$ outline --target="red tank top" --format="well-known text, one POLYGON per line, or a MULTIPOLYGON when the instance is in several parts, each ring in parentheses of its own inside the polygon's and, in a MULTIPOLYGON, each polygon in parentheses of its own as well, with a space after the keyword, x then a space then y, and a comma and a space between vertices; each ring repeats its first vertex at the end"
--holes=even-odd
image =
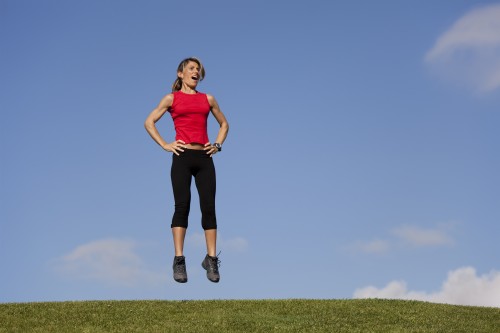
POLYGON ((173 92, 174 98, 173 103, 169 110, 173 120, 176 132, 176 140, 181 140, 188 144, 191 143, 196 143, 205 144, 209 142, 207 131, 207 119, 211 108, 207 98, 207 95, 202 93, 189 94, 179 91, 173 92))

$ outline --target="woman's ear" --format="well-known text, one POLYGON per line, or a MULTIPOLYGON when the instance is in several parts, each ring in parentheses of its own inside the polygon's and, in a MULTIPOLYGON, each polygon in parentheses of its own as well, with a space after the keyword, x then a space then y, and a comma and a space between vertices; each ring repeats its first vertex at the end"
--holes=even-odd
POLYGON ((183 73, 181 72, 177 72, 178 79, 179 77, 182 81, 183 77, 183 73))

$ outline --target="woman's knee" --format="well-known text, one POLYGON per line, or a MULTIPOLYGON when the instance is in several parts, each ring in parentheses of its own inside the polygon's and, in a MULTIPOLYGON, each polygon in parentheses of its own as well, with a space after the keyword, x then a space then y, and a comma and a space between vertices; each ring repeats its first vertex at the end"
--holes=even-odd
POLYGON ((212 229, 216 229, 217 228, 217 224, 215 208, 215 204, 204 204, 206 205, 201 205, 202 219, 202 226, 204 230, 212 229))
POLYGON ((182 227, 187 228, 188 224, 188 220, 190 208, 190 203, 188 202, 183 202, 185 203, 181 203, 175 204, 175 211, 173 215, 171 227, 182 227))

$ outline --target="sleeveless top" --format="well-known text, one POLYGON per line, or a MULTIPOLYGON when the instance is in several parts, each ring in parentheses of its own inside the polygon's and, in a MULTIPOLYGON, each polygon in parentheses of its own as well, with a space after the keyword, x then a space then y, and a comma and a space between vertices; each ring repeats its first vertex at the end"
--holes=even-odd
POLYGON ((181 91, 173 92, 174 97, 172 105, 169 109, 169 111, 173 119, 176 132, 176 140, 183 140, 186 144, 193 143, 205 144, 209 142, 207 131, 207 119, 211 108, 207 98, 207 95, 203 93, 187 94, 181 91))

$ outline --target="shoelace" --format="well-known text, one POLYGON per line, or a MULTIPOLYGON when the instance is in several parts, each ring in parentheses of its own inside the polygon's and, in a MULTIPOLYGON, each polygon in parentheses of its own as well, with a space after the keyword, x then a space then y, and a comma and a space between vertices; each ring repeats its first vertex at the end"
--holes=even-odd
POLYGON ((221 263, 219 256, 221 252, 220 252, 214 257, 209 257, 209 266, 214 272, 218 272, 218 267, 220 267, 221 263))
POLYGON ((177 272, 182 273, 184 271, 185 263, 185 259, 181 259, 176 261, 174 269, 176 273, 177 272))

